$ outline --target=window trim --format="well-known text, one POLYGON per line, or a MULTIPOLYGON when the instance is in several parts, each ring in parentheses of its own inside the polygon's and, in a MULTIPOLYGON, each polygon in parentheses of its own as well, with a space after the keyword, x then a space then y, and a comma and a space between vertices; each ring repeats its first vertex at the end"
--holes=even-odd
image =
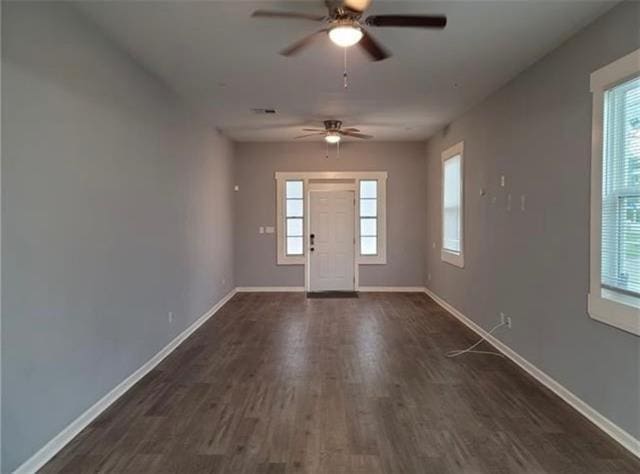
MULTIPOLYGON (((356 223, 356 237, 358 241, 356 248, 356 265, 378 265, 387 263, 386 187, 388 175, 387 171, 373 171, 359 172, 355 171, 327 172, 275 172, 276 188, 276 219, 277 265, 306 265, 306 245, 302 256, 286 256, 285 217, 284 213, 285 197, 285 182, 291 180, 303 180, 305 215, 308 215, 310 180, 353 180, 356 187, 356 196, 357 206, 355 215, 356 223), (378 180, 378 255, 360 255, 360 228, 359 224, 360 212, 359 187, 360 180, 378 180)), ((304 239, 308 234, 308 219, 304 219, 304 239)))
POLYGON ((465 214, 464 209, 464 196, 465 198, 464 187, 465 180, 464 173, 464 142, 462 141, 444 150, 441 155, 441 214, 440 218, 441 230, 441 260, 445 262, 460 268, 464 268, 464 244, 465 246, 464 232, 465 228, 464 221, 465 214), (444 165, 446 161, 460 155, 460 249, 459 253, 444 248, 444 190, 444 165))
POLYGON ((602 288, 601 277, 602 197, 602 178, 604 155, 604 102, 605 92, 613 87, 634 77, 640 75, 640 49, 631 53, 592 73, 590 77, 590 87, 593 97, 591 179, 590 252, 590 282, 588 298, 588 314, 593 319, 610 325, 636 335, 640 336, 640 299, 617 292, 602 288))
POLYGON ((379 217, 380 211, 380 203, 379 180, 373 179, 358 179, 356 182, 357 206, 356 210, 357 214, 357 253, 358 257, 376 258, 381 252, 379 241, 380 227, 380 221, 379 217), (376 198, 361 198, 361 183, 364 181, 374 181, 377 183, 376 188, 376 198), (371 216, 362 216, 360 208, 363 200, 376 200, 376 213, 375 217, 371 216), (376 241, 376 254, 362 254, 362 237, 375 237, 376 241), (375 219, 376 223, 376 235, 362 235, 362 219, 375 219))
POLYGON ((288 179, 284 181, 284 207, 283 212, 284 216, 284 239, 285 257, 297 257, 304 256, 306 247, 305 240, 305 233, 304 231, 306 218, 305 205, 305 184, 303 180, 288 179), (302 201, 302 216, 287 216, 287 202, 290 200, 297 200, 302 201), (287 182, 298 182, 302 184, 302 197, 298 198, 291 198, 287 196, 287 182), (302 239, 302 252, 298 254, 288 253, 288 239, 291 237, 298 237, 302 239), (293 236, 289 235, 289 220, 293 220, 291 219, 302 220, 302 234, 298 236, 297 235, 293 236))
POLYGON ((277 204, 276 208, 277 212, 276 233, 277 231, 277 265, 305 264, 306 245, 304 243, 306 232, 306 222, 305 213, 307 205, 306 192, 307 194, 307 183, 303 180, 303 243, 303 253, 300 255, 288 255, 286 247, 286 182, 298 180, 294 177, 290 177, 282 180, 277 180, 276 184, 277 204))

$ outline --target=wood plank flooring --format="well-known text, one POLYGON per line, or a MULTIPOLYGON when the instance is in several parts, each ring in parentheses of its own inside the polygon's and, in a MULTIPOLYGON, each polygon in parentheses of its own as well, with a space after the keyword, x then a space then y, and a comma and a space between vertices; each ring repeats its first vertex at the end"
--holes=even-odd
POLYGON ((507 360, 493 356, 470 355, 448 360, 443 353, 466 346, 477 337, 423 294, 362 294, 356 299, 306 299, 302 293, 242 293, 229 302, 158 367, 104 413, 41 470, 46 473, 101 472, 128 473, 325 473, 329 474, 422 473, 639 473, 640 462, 600 432, 597 428, 507 360))

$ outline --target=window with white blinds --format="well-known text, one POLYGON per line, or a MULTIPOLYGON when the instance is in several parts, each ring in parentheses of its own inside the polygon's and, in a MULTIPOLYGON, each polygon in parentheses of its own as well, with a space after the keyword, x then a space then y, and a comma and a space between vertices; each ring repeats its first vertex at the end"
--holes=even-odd
POLYGON ((588 298, 588 313, 592 318, 640 336, 640 53, 639 49, 591 73, 590 85, 593 96, 593 115, 591 179, 590 288, 588 298))
POLYGON ((603 288, 634 296, 640 297, 640 76, 616 86, 606 91, 604 101, 604 119, 602 184, 601 281, 603 288))
POLYGON ((460 253, 461 249, 461 238, 460 240, 461 229, 461 156, 457 155, 444 162, 443 168, 444 176, 443 207, 443 248, 451 252, 460 253))
POLYGON ((443 152, 442 157, 442 260, 455 265, 462 267, 464 263, 463 256, 463 143, 459 143, 443 152))

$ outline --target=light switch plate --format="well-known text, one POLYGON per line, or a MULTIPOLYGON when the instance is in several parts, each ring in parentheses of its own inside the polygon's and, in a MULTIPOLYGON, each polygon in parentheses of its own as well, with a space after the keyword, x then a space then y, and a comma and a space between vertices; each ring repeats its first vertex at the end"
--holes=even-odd
POLYGON ((271 234, 275 233, 275 228, 272 226, 267 226, 265 229, 267 234, 271 234))
POLYGON ((259 234, 264 234, 265 232, 265 228, 262 226, 260 226, 259 229, 259 234))

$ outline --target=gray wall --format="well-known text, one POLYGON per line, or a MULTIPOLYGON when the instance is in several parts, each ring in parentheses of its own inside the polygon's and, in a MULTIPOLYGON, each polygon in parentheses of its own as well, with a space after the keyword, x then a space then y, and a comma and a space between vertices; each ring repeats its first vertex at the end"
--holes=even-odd
POLYGON ((591 115, 590 73, 639 47, 640 3, 627 3, 615 8, 451 125, 448 130, 431 139, 428 144, 427 201, 429 222, 427 248, 427 286, 485 329, 498 322, 500 310, 513 317, 513 330, 499 332, 498 337, 526 358, 631 434, 640 437, 639 338, 590 319, 587 313, 589 266, 589 202, 591 115), (440 261, 439 250, 431 247, 433 241, 440 247, 440 152, 460 140, 465 141, 466 243, 465 269, 459 269, 440 261), (506 211, 507 193, 513 194, 513 211, 506 211), (526 195, 526 212, 519 207, 521 194, 526 195), (501 173, 507 177, 506 188, 498 187, 501 173), (487 188, 487 196, 480 198, 480 188, 487 188))
POLYGON ((232 145, 182 109, 173 94, 108 41, 70 6, 27 3, 20 5, 3 2, 2 27, 2 318, 2 386, 3 472, 11 471, 197 319, 234 286, 233 265, 232 145), (173 325, 168 322, 169 310, 175 314, 173 325))
POLYGON ((258 234, 258 227, 262 225, 276 225, 275 171, 387 171, 387 218, 388 240, 387 265, 360 265, 360 286, 422 286, 424 279, 423 266, 426 223, 424 173, 424 143, 347 143, 341 146, 340 157, 336 158, 334 147, 326 159, 326 147, 323 142, 305 143, 239 143, 235 145, 236 183, 241 187, 236 197, 236 279, 238 286, 304 286, 303 266, 276 266, 276 247, 275 234, 258 234))

